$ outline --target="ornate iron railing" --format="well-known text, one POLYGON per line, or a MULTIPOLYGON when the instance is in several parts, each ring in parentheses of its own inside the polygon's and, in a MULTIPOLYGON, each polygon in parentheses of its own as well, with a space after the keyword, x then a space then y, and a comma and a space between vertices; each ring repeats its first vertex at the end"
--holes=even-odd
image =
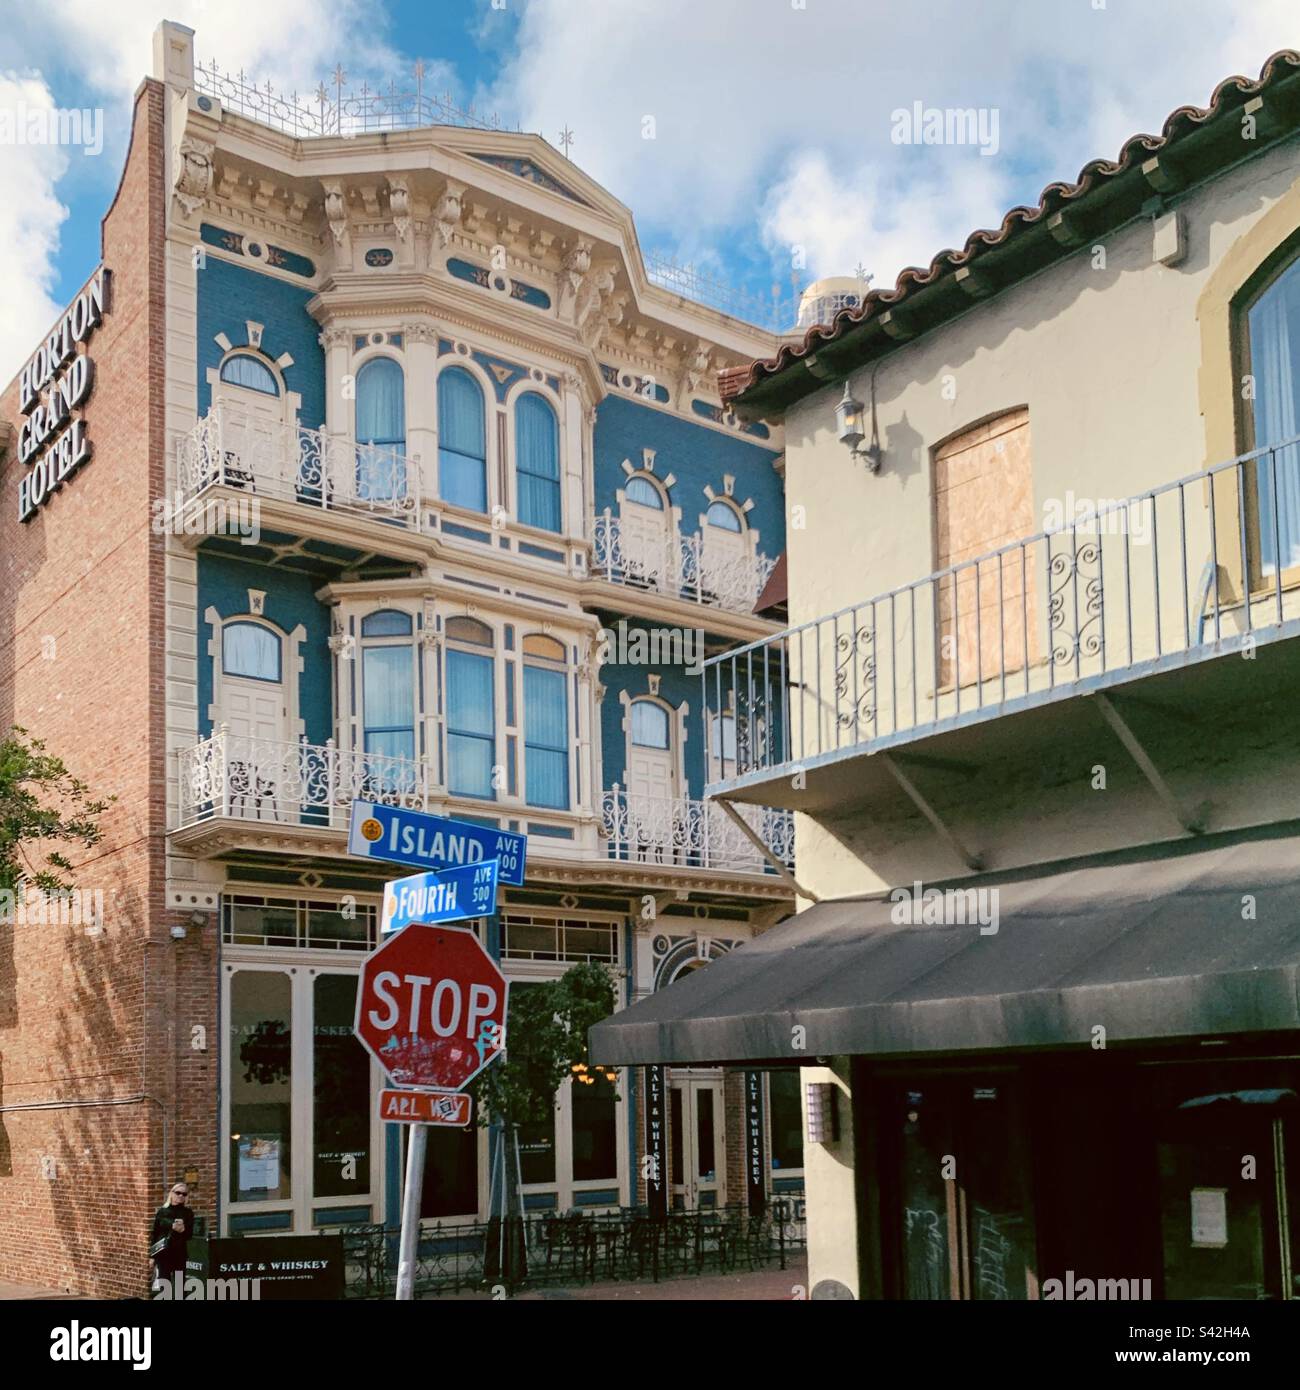
POLYGON ((354 135, 372 131, 398 130, 444 125, 478 129, 511 129, 492 113, 476 113, 472 107, 460 108, 448 92, 438 93, 425 89, 425 65, 417 61, 409 83, 371 87, 366 80, 354 88, 341 65, 308 96, 279 93, 269 81, 260 85, 241 70, 238 74, 221 71, 215 63, 195 65, 195 85, 197 92, 217 99, 225 109, 299 138, 354 135))
POLYGON ((214 736, 180 752, 180 824, 184 826, 219 817, 346 829, 352 799, 362 799, 427 810, 433 787, 430 764, 422 760, 380 756, 336 747, 331 741, 324 745, 267 740, 232 734, 222 726, 214 736))
POLYGON ((699 533, 658 537, 641 534, 607 508, 592 519, 593 574, 619 584, 650 590, 739 613, 751 613, 776 561, 761 553, 742 552, 722 544, 713 544, 699 533))
MULTIPOLYGON (((616 785, 602 795, 602 830, 611 858, 626 862, 743 872, 773 872, 771 866, 720 807, 713 803, 685 797, 655 798, 633 795, 616 785)), ((736 807, 746 822, 779 860, 792 867, 794 858, 793 818, 790 812, 766 807, 736 807)))
MULTIPOLYGON (((426 810, 446 797, 429 760, 392 757, 338 748, 332 740, 323 745, 253 738, 232 733, 223 725, 209 738, 179 753, 180 826, 184 827, 218 818, 345 830, 354 798, 426 810)), ((767 862, 719 807, 694 799, 630 798, 617 786, 602 795, 602 819, 608 857, 615 860, 689 868, 761 873, 771 871, 767 862)), ((789 812, 748 806, 740 812, 758 835, 787 865, 793 862, 793 821, 789 812)))
POLYGON ((353 514, 359 514, 417 529, 420 524, 418 461, 381 446, 356 444, 331 437, 321 431, 260 420, 255 414, 219 403, 178 442, 177 486, 182 507, 192 502, 208 489, 222 484, 248 493, 353 514))
POLYGON ((671 292, 777 334, 793 332, 799 311, 799 298, 783 294, 777 285, 770 296, 753 292, 717 277, 694 265, 679 263, 669 256, 652 251, 645 254, 643 263, 650 281, 671 292))
POLYGON ((704 662, 704 707, 734 711, 736 747, 725 750, 718 786, 749 775, 760 781, 793 774, 810 762, 883 741, 901 742, 948 722, 994 715, 1009 708, 1117 682, 1128 674, 1236 651, 1300 625, 1300 590, 1292 581, 1300 565, 1300 441, 1300 436, 1124 500, 1057 499, 1065 523, 704 662))
MULTIPOLYGON (((641 1209, 537 1215, 463 1224, 437 1223, 422 1229, 417 1250, 416 1293, 431 1295, 498 1286, 577 1285, 608 1281, 651 1281, 716 1272, 737 1272, 775 1266, 782 1268, 806 1246, 804 1226, 795 1221, 791 1202, 776 1201, 761 1213, 730 1207, 653 1217, 641 1209)), ((392 1297, 396 1276, 398 1231, 381 1224, 345 1228, 346 1296, 357 1298, 392 1297)))

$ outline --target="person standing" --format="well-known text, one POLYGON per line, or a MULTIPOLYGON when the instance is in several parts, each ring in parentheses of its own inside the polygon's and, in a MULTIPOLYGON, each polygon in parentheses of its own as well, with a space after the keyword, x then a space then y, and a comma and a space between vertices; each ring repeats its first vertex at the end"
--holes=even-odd
POLYGON ((175 1272, 180 1271, 184 1275, 188 1242, 193 1237, 194 1213, 188 1206, 188 1185, 179 1181, 172 1188, 165 1203, 154 1214, 149 1245, 149 1254, 154 1266, 151 1288, 160 1279, 170 1280, 175 1272))

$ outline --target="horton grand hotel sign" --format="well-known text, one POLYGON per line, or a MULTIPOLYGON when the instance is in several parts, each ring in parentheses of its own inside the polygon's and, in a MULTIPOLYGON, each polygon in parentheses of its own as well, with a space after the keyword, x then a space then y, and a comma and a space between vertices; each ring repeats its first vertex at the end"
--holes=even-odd
POLYGON ((20 372, 19 381, 19 410, 25 418, 19 432, 18 457, 20 465, 29 470, 19 484, 19 521, 26 522, 92 455, 84 418, 72 414, 84 406, 94 387, 94 365, 87 346, 102 321, 108 306, 110 271, 102 265, 20 372))

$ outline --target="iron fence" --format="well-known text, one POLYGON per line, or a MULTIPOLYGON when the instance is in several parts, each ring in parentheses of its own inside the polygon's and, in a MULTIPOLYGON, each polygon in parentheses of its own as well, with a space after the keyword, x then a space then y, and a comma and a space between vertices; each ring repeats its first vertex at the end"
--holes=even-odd
POLYGON ((1102 686, 1175 664, 1237 650, 1300 627, 1300 442, 1300 435, 1122 501, 1058 498, 1066 522, 704 662, 704 707, 734 712, 735 748, 724 748, 715 788, 745 776, 786 775, 850 750, 901 742, 939 727, 1102 686))
MULTIPOLYGON (((620 1209, 605 1213, 536 1214, 462 1224, 436 1223, 420 1231, 415 1282, 416 1294, 435 1295, 495 1286, 581 1285, 607 1281, 652 1281, 708 1273, 754 1270, 775 1265, 782 1269, 804 1246, 806 1237, 793 1203, 779 1200, 760 1213, 736 1206, 655 1216, 643 1209, 620 1209)), ((347 1298, 383 1298, 394 1296, 399 1232, 395 1228, 376 1223, 344 1229, 347 1298)))

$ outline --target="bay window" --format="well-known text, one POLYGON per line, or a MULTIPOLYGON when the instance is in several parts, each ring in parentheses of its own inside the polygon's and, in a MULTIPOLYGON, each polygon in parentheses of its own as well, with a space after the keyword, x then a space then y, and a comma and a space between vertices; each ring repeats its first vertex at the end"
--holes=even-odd
POLYGON ((415 663, 412 620, 409 614, 393 610, 383 610, 366 616, 362 621, 362 680, 363 748, 365 753, 387 757, 413 759, 415 755, 415 663))
POLYGON ((446 681, 447 789, 454 795, 493 799, 495 795, 492 772, 495 761, 495 722, 493 633, 486 625, 470 618, 452 618, 447 621, 446 681))
POLYGON ((558 421, 550 404, 536 392, 527 392, 519 397, 515 407, 516 480, 518 518, 521 523, 557 533, 561 531, 561 505, 558 421))
POLYGON ((567 684, 563 645, 548 637, 531 634, 523 639, 524 669, 525 798, 529 806, 568 810, 570 804, 569 781, 569 742, 567 684))
POLYGON ((488 511, 486 451, 486 415, 483 391, 474 376, 463 367, 451 367, 442 371, 438 378, 439 477, 441 498, 454 505, 482 513, 488 511))
POLYGON ((405 474, 392 455, 405 453, 404 374, 399 364, 390 357, 379 357, 368 360, 356 375, 355 423, 357 450, 357 496, 364 500, 394 499, 405 495, 405 474))

